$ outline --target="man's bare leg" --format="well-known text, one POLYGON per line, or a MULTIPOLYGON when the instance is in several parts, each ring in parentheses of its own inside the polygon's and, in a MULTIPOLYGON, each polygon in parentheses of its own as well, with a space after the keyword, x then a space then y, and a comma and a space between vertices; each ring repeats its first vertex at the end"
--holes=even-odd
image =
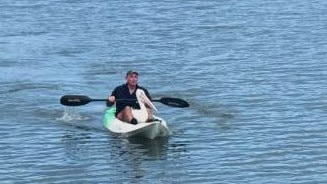
POLYGON ((117 118, 121 120, 122 121, 130 123, 134 118, 133 119, 132 108, 128 106, 126 106, 122 111, 117 114, 117 118))

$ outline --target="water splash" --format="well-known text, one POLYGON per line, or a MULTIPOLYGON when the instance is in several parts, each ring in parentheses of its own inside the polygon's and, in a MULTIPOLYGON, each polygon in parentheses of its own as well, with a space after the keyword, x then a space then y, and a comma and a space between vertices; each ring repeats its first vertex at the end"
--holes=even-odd
POLYGON ((86 117, 85 117, 81 115, 80 114, 76 109, 75 107, 69 107, 65 106, 64 109, 63 116, 59 118, 57 118, 57 120, 66 122, 70 122, 76 120, 87 120, 90 118, 86 117))

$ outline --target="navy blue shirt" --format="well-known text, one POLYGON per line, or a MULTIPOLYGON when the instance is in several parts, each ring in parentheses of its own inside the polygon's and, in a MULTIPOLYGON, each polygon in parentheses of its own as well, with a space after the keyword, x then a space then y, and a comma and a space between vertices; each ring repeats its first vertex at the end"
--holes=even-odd
POLYGON ((114 89, 111 95, 111 96, 115 96, 116 100, 116 114, 120 112, 122 110, 127 106, 130 106, 134 108, 139 109, 140 107, 138 103, 137 104, 136 91, 138 89, 142 89, 145 93, 147 97, 151 100, 153 100, 152 99, 148 91, 143 87, 136 85, 136 87, 135 91, 131 94, 130 93, 127 84, 122 84, 114 89), (123 99, 132 100, 130 101, 120 101, 116 99, 123 99))

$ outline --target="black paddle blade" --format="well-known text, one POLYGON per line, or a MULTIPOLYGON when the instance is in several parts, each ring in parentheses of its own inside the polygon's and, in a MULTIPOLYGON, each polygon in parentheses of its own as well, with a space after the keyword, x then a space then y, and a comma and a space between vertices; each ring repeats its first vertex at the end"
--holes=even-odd
POLYGON ((173 107, 184 108, 189 107, 189 103, 186 101, 182 99, 176 98, 164 97, 160 99, 159 102, 161 102, 163 104, 173 107))
POLYGON ((88 96, 80 95, 66 95, 61 97, 60 102, 62 105, 69 106, 77 106, 84 105, 92 101, 88 96))

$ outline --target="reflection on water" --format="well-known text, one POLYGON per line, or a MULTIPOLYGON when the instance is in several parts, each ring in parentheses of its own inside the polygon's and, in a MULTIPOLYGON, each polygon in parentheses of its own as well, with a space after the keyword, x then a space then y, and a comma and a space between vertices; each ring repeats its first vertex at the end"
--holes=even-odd
POLYGON ((67 157, 73 161, 78 161, 86 157, 89 157, 88 152, 87 154, 88 149, 86 148, 90 146, 86 145, 91 141, 91 138, 90 133, 77 131, 73 131, 67 130, 61 138, 65 152, 66 157, 67 159, 67 157))
POLYGON ((147 180, 149 176, 153 175, 153 171, 161 167, 163 163, 166 163, 168 153, 169 141, 169 137, 157 138, 152 140, 141 138, 132 138, 126 139, 107 132, 100 133, 93 131, 77 129, 72 128, 63 133, 61 140, 64 151, 65 163, 69 163, 75 165, 80 165, 80 169, 86 170, 93 170, 93 167, 98 167, 97 174, 101 176, 105 176, 113 179, 120 183, 142 183, 147 180))
POLYGON ((131 144, 138 146, 138 148, 143 150, 145 154, 151 157, 152 158, 163 158, 161 157, 167 154, 168 142, 169 137, 159 137, 155 139, 152 140, 143 138, 139 138, 135 137, 136 138, 129 138, 128 141, 131 144))
POLYGON ((168 142, 168 138, 157 138, 153 140, 146 139, 142 138, 131 138, 127 139, 119 137, 110 136, 108 147, 108 156, 111 161, 109 162, 112 163, 114 159, 114 161, 119 164, 115 165, 115 169, 119 172, 118 174, 124 176, 124 182, 131 183, 142 183, 151 174, 154 169, 152 167, 156 166, 160 167, 160 164, 156 165, 152 165, 156 162, 160 163, 165 162, 167 158, 168 142))
MULTIPOLYGON (((124 175, 124 181, 133 182, 131 183, 143 181, 146 176, 150 171, 147 165, 153 162, 165 162, 167 155, 169 138, 167 137, 157 138, 152 140, 141 138, 130 138, 126 139, 106 131, 101 133, 92 129, 80 129, 79 127, 71 126, 72 129, 66 130, 61 137, 61 141, 65 156, 64 157, 66 163, 76 164, 80 164, 84 165, 87 162, 97 163, 99 168, 114 168, 117 175, 124 175)), ((100 172, 105 172, 101 170, 100 172)))
POLYGON ((126 160, 133 160, 128 158, 134 157, 140 158, 145 160, 149 160, 164 159, 167 154, 168 147, 169 137, 159 137, 155 139, 150 139, 142 138, 138 137, 124 138, 116 134, 113 134, 109 132, 109 136, 108 141, 110 144, 111 153, 116 154, 114 153, 118 154, 115 156, 123 157, 127 157, 128 159, 126 160))

